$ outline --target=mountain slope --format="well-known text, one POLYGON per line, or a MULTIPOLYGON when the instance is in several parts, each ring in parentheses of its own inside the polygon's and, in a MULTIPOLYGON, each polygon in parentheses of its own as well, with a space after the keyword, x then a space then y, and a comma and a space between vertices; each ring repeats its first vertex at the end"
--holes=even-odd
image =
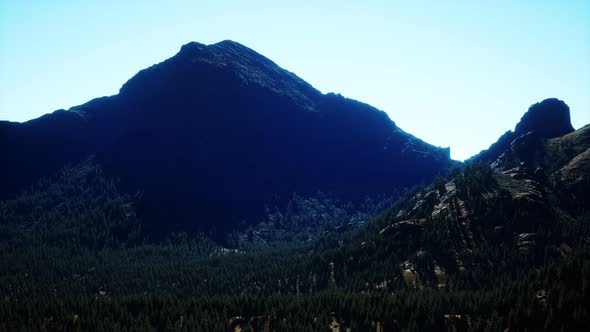
POLYGON ((307 194, 320 190, 351 201, 363 199, 368 195, 389 194, 401 188, 430 180, 438 174, 444 174, 452 164, 448 150, 434 147, 404 132, 382 112, 368 105, 333 94, 322 94, 307 83, 251 49, 229 40, 212 45, 189 43, 170 59, 141 71, 121 87, 119 95, 96 99, 66 111, 62 110, 25 123, 0 123, 0 147, 3 151, 0 169, 0 198, 12 197, 22 188, 70 163, 75 163, 93 154, 109 176, 119 177, 125 192, 142 191, 143 197, 139 212, 145 218, 147 228, 161 229, 213 230, 223 234, 240 222, 254 223, 263 210, 265 203, 277 197, 285 202, 294 192, 307 194))

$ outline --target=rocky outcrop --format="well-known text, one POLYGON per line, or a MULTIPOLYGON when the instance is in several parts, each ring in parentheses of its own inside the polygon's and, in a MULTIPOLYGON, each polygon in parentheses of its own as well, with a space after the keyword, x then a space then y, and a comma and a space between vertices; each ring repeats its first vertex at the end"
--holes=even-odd
MULTIPOLYGON (((489 149, 483 151, 468 160, 471 162, 478 162, 490 164, 495 161, 504 153, 509 150, 516 149, 529 152, 532 154, 520 157, 526 159, 534 157, 535 150, 523 145, 536 144, 537 140, 559 137, 574 131, 571 121, 569 108, 565 102, 555 98, 551 98, 542 101, 531 106, 516 126, 514 131, 508 131, 501 136, 496 143, 492 144, 489 149)), ((510 156, 506 156, 503 158, 510 158, 510 156)))
POLYGON ((402 274, 402 276, 407 286, 414 288, 418 286, 419 279, 415 264, 408 260, 401 263, 400 266, 402 274))
POLYGON ((570 117, 570 110, 566 103, 556 98, 551 98, 532 105, 524 115, 516 126, 515 132, 518 136, 531 131, 535 131, 541 138, 552 138, 562 136, 574 131, 570 117))
POLYGON ((381 235, 385 235, 391 232, 400 232, 404 234, 418 234, 423 229, 423 225, 426 219, 412 219, 408 220, 397 222, 382 229, 379 233, 381 235))
POLYGON ((587 183, 590 178, 590 148, 589 148, 574 158, 557 172, 564 184, 568 187, 578 186, 584 183, 587 183))
POLYGON ((556 182, 563 187, 561 194, 561 199, 568 202, 574 202, 578 201, 587 206, 590 205, 590 148, 581 153, 560 169, 553 175, 553 181, 556 182))
MULTIPOLYGON (((294 74, 280 67, 269 59, 247 47, 231 40, 226 40, 209 46, 196 42, 191 42, 182 46, 178 54, 162 63, 141 71, 120 88, 120 95, 134 96, 144 94, 148 88, 157 94, 164 89, 159 80, 163 75, 176 74, 170 71, 185 69, 190 71, 199 70, 214 70, 220 73, 224 72, 238 79, 239 83, 246 86, 256 86, 267 90, 274 94, 286 97, 305 111, 317 111, 316 106, 322 94, 308 83, 294 74)), ((182 89, 194 87, 190 86, 177 86, 182 89)), ((211 77, 209 79, 214 80, 219 78, 211 77)), ((205 71, 198 74, 205 74, 205 71)))
POLYGON ((510 146, 510 150, 503 153, 499 159, 506 155, 506 160, 503 166, 504 168, 514 166, 517 164, 522 164, 531 167, 539 166, 542 161, 543 153, 543 146, 542 142, 543 138, 537 131, 530 131, 525 134, 515 139, 510 146))
POLYGON ((435 263, 433 267, 433 271, 436 279, 436 287, 439 289, 444 289, 447 285, 447 276, 446 272, 442 267, 435 263))
POLYGON ((522 233, 517 235, 515 240, 515 244, 520 252, 524 255, 529 255, 534 249, 536 243, 535 240, 535 234, 533 233, 522 233))

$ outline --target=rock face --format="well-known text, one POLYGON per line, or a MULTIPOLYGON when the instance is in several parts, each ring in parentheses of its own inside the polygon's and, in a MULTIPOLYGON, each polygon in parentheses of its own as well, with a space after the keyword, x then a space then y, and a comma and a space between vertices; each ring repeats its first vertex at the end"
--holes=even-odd
POLYGON ((581 153, 569 162, 569 163, 559 170, 559 175, 564 182, 569 186, 573 186, 578 185, 584 182, 587 182, 590 176, 590 148, 585 151, 581 153))
POLYGON ((522 117, 514 131, 508 131, 501 136, 496 143, 492 144, 489 149, 483 151, 469 160, 475 162, 491 163, 497 159, 503 153, 511 148, 513 141, 530 132, 535 132, 535 136, 541 139, 546 139, 558 137, 575 131, 571 123, 569 107, 562 100, 551 98, 532 105, 522 117))
POLYGON ((570 110, 566 103, 558 99, 552 98, 541 101, 531 106, 528 111, 523 116, 518 124, 516 125, 515 132, 518 136, 531 131, 535 131, 539 135, 544 138, 552 138, 564 135, 574 131, 570 117, 570 110))
POLYGON ((565 201, 569 201, 574 202, 579 201, 587 206, 590 205, 590 124, 586 126, 574 132, 559 138, 548 140, 546 144, 546 153, 545 160, 553 165, 549 170, 549 179, 553 182, 563 185, 562 198, 565 201))
POLYGON ((146 229, 174 228, 180 225, 185 230, 216 230, 218 234, 232 229, 239 223, 254 223, 270 199, 288 199, 293 192, 304 194, 322 190, 347 200, 354 200, 427 181, 447 171, 453 163, 448 150, 432 146, 398 128, 385 113, 370 106, 335 94, 322 94, 300 78, 247 47, 231 41, 226 41, 211 45, 189 43, 170 59, 141 71, 122 86, 118 95, 99 98, 67 110, 61 110, 24 123, 0 122, 0 148, 2 152, 0 167, 0 199, 10 197, 42 176, 48 176, 68 163, 75 163, 93 154, 108 174, 120 178, 123 190, 144 193, 139 212, 147 221, 146 229))

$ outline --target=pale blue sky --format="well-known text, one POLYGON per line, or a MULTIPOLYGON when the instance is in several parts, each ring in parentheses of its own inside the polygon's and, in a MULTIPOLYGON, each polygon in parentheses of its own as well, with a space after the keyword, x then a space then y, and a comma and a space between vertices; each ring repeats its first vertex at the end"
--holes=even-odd
POLYGON ((0 120, 24 121, 61 108, 68 108, 99 96, 116 94, 121 85, 138 71, 175 54, 183 44, 193 40, 208 44, 227 39, 235 40, 267 56, 283 67, 294 72, 323 92, 336 92, 370 104, 385 111, 401 128, 435 145, 451 147, 452 158, 464 159, 486 148, 506 130, 512 129, 530 104, 551 96, 566 100, 572 111, 572 120, 576 128, 590 122, 590 1, 320 1, 313 2, 297 1, 152 1, 146 0, 60 1, 0 0, 0 120))

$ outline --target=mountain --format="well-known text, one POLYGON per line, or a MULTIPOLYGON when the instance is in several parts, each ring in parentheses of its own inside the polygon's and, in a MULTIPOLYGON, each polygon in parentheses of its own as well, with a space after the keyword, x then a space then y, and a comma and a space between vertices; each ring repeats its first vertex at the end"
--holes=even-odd
POLYGON ((193 42, 185 45, 172 58, 141 71, 123 85, 117 95, 95 99, 82 105, 54 112, 24 123, 0 122, 0 148, 2 152, 0 167, 0 199, 11 198, 41 177, 48 176, 67 165, 76 164, 92 155, 107 175, 119 178, 124 191, 143 193, 138 212, 142 217, 145 229, 152 229, 156 234, 170 230, 207 231, 222 235, 240 223, 254 224, 270 200, 287 201, 294 192, 308 194, 321 190, 349 201, 359 201, 370 195, 392 194, 405 187, 428 182, 438 175, 444 175, 454 163, 449 156, 449 149, 437 148, 403 131, 383 112, 363 103, 334 94, 323 94, 295 75, 252 50, 233 41, 224 41, 210 46, 193 42))
POLYGON ((142 241, 143 218, 135 211, 136 197, 120 192, 119 183, 106 175, 92 158, 44 179, 12 199, 0 202, 0 317, 0 330, 90 330, 301 331, 349 330, 356 331, 578 331, 587 329, 590 315, 590 212, 590 125, 554 138, 543 138, 537 125, 512 141, 494 162, 469 162, 430 183, 411 190, 376 217, 349 229, 344 224, 330 232, 334 219, 351 218, 353 224, 366 217, 344 207, 329 196, 307 197, 295 195, 286 210, 272 212, 268 222, 252 228, 254 242, 290 237, 284 229, 270 228, 269 223, 295 224, 302 239, 285 246, 221 247, 205 237, 171 233, 162 241, 142 241), (323 227, 318 238, 306 242, 313 230, 308 227, 315 222, 323 227))

